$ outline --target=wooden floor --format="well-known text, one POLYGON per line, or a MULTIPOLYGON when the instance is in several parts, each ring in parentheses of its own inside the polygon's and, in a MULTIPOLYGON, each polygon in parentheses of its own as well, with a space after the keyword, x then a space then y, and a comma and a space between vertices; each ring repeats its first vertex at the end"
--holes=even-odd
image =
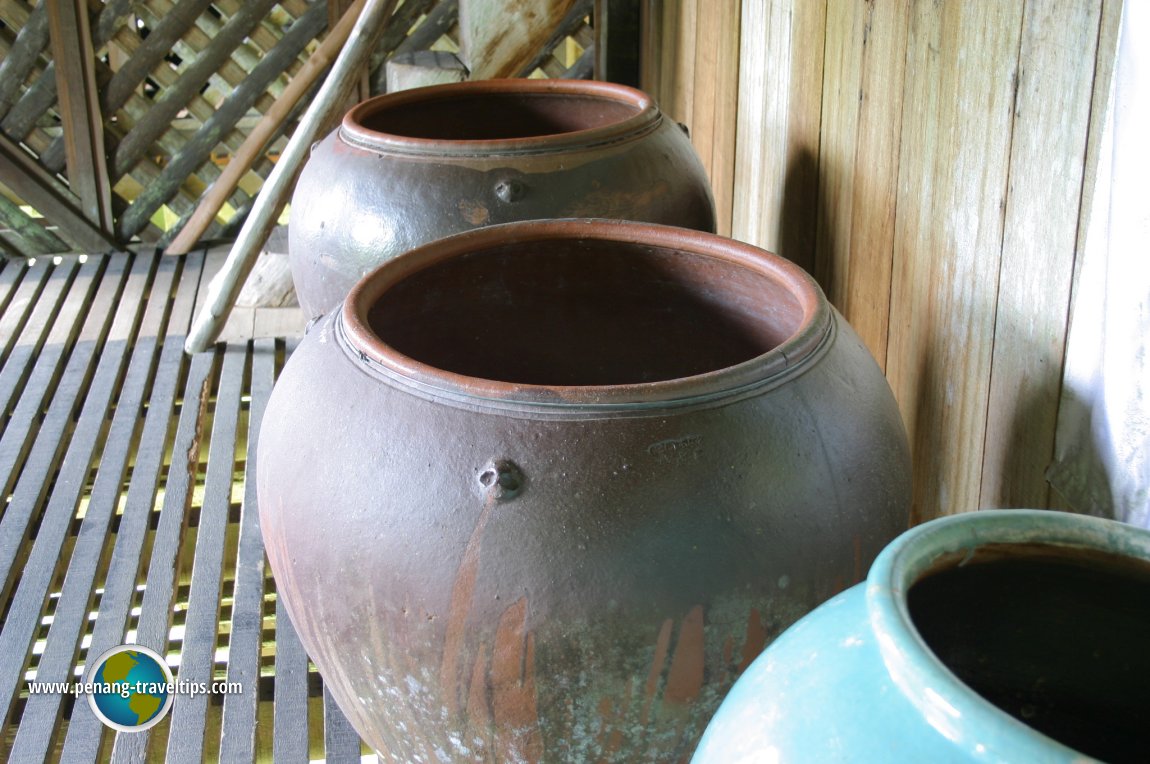
POLYGON ((6 705, 0 756, 15 761, 200 760, 357 761, 366 750, 325 692, 276 599, 274 582, 265 564, 256 508, 252 461, 262 412, 288 348, 281 338, 234 342, 189 359, 182 351, 184 337, 207 278, 203 254, 174 259, 150 254, 41 259, 30 266, 12 260, 0 264, 0 668, 0 693, 6 705), (146 732, 118 733, 102 726, 85 703, 66 695, 28 694, 28 682, 78 681, 88 658, 122 643, 140 643, 166 656, 179 681, 239 681, 243 693, 216 697, 177 696, 167 719, 146 732))

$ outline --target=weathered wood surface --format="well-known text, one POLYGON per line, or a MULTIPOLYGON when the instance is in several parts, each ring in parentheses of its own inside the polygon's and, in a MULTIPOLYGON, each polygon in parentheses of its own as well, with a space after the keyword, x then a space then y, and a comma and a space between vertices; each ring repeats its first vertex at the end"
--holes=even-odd
POLYGON ((459 4, 460 58, 469 69, 472 79, 485 79, 520 75, 545 47, 553 32, 577 4, 590 5, 582 0, 464 0, 459 4))
MULTIPOLYGON (((13 204, 0 205, 0 253, 17 257, 61 251, 109 251, 133 241, 166 244, 193 220, 178 249, 184 253, 200 240, 235 236, 258 191, 313 94, 317 62, 305 64, 324 31, 357 4, 352 0, 217 0, 103 0, 98 5, 77 0, 7 0, 0 4, 0 103, 0 173, 13 204), (194 217, 200 198, 210 186, 214 190, 209 209, 194 217), (47 220, 45 225, 19 208, 28 204, 47 220), (258 124, 258 134, 247 143, 248 135, 258 124), (16 154, 28 154, 30 166, 16 154)), ((453 48, 459 36, 457 0, 405 0, 396 11, 391 25, 352 77, 356 85, 343 107, 368 95, 367 82, 385 87, 386 62, 394 51, 425 51, 433 46, 453 48)), ((519 67, 537 67, 548 76, 588 76, 591 57, 591 28, 581 14, 569 14, 556 22, 562 29, 541 27, 520 41, 526 48, 501 52, 523 59, 519 67), (567 58, 568 39, 575 40, 584 54, 574 63, 567 58)), ((561 0, 574 8, 591 0, 561 0)), ((328 60, 338 44, 334 41, 325 48, 328 60)))
POLYGON ((191 250, 207 230, 216 215, 231 196, 242 177, 248 172, 272 139, 276 136, 291 113, 331 63, 345 43, 362 8, 365 0, 358 0, 351 4, 341 20, 332 26, 332 30, 295 76, 249 134, 226 168, 202 197, 192 217, 181 226, 179 234, 166 249, 167 254, 184 254, 191 250))
POLYGON ((322 685, 287 624, 277 622, 266 595, 275 589, 264 564, 253 479, 254 453, 261 415, 283 357, 295 345, 278 340, 235 343, 189 359, 182 347, 197 295, 205 287, 202 255, 166 259, 149 253, 103 257, 0 264, 0 328, 14 337, 0 349, 0 381, 19 382, 0 419, 0 454, 5 454, 0 527, 0 695, 5 711, 0 757, 13 761, 188 760, 256 761, 269 759, 299 761, 324 752, 325 729, 333 744, 328 759, 359 752, 360 745, 335 707, 323 708, 322 685), (97 720, 82 697, 76 702, 59 694, 28 694, 27 681, 76 681, 93 657, 126 641, 146 644, 165 654, 182 681, 234 679, 244 692, 210 701, 178 697, 168 718, 147 733, 117 734, 97 720))
POLYGON ((715 30, 722 5, 681 0, 647 5, 647 38, 656 44, 644 56, 645 82, 654 84, 663 108, 692 125, 692 137, 705 161, 727 153, 704 119, 721 108, 720 87, 738 85, 731 220, 733 235, 794 259, 812 272, 885 369, 903 414, 915 457, 915 519, 990 506, 1045 506, 1053 502, 1043 475, 1051 455, 1067 325, 1082 239, 1085 194, 1093 185, 1092 153, 1098 141, 1099 98, 1108 89, 1120 4, 1095 0, 1033 0, 1005 5, 922 0, 818 2, 742 0, 737 71, 723 69, 715 30))
POLYGON ((112 227, 112 207, 102 115, 99 105, 95 72, 95 59, 88 17, 88 3, 84 0, 45 0, 50 20, 51 37, 59 96, 58 109, 60 113, 66 147, 68 174, 72 190, 79 198, 81 211, 93 225, 108 237, 112 227))

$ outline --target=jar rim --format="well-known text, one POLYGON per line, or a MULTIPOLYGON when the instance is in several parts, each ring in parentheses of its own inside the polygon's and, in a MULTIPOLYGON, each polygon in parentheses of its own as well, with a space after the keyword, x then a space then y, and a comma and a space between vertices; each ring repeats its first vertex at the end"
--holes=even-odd
POLYGON ((669 226, 618 220, 568 219, 508 223, 476 229, 426 244, 383 264, 359 281, 345 300, 338 315, 336 332, 350 354, 397 381, 430 392, 476 401, 490 401, 506 406, 542 406, 550 409, 579 407, 642 408, 701 403, 747 393, 789 378, 813 362, 834 332, 833 312, 821 289, 801 267, 757 247, 713 234, 669 226), (403 354, 381 338, 369 324, 369 310, 388 289, 419 271, 461 256, 507 244, 520 245, 550 240, 592 240, 656 247, 717 259, 740 268, 748 268, 784 287, 794 297, 803 314, 790 337, 761 354, 735 364, 699 374, 655 381, 602 385, 546 385, 493 380, 464 375, 429 365, 403 354))
POLYGON ((619 84, 586 80, 530 79, 518 78, 468 81, 427 86, 380 95, 361 102, 348 111, 342 119, 339 134, 343 141, 375 151, 441 157, 552 153, 608 144, 637 137, 654 129, 663 118, 653 99, 643 91, 619 84), (630 107, 634 113, 615 121, 593 127, 549 134, 503 138, 465 139, 424 138, 380 131, 367 127, 366 122, 372 117, 391 110, 400 110, 411 106, 472 97, 496 97, 500 96, 535 97, 560 97, 594 99, 630 107))
POLYGON ((958 556, 973 556, 978 549, 1000 545, 1074 549, 1150 563, 1150 532, 1117 521, 1056 511, 1030 509, 976 510, 933 520, 903 533, 877 556, 866 579, 865 601, 868 619, 874 631, 884 665, 894 685, 920 711, 931 726, 950 741, 968 749, 972 756, 990 750, 1007 760, 1028 760, 1062 752, 1070 760, 1083 754, 1029 726, 993 704, 955 675, 928 645, 913 622, 908 603, 909 588, 939 567, 940 561, 958 556))

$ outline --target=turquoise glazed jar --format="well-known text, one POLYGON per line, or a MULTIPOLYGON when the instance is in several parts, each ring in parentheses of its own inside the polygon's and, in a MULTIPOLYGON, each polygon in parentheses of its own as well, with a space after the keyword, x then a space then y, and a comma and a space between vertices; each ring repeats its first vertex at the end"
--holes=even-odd
POLYGON ((989 510, 938 519, 904 533, 878 556, 865 581, 828 601, 790 628, 763 653, 737 681, 707 729, 693 759, 694 764, 736 764, 740 762, 1028 762, 1146 761, 1150 754, 1150 532, 1108 520, 1039 510, 989 510))

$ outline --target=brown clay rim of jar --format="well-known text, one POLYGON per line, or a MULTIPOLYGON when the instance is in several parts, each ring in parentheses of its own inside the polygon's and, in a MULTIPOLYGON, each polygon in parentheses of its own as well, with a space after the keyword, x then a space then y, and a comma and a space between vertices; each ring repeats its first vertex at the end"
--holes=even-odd
POLYGON ((652 98, 640 90, 617 84, 582 80, 528 79, 498 79, 460 82, 412 89, 370 98, 349 110, 341 122, 340 137, 346 142, 375 151, 432 156, 475 156, 547 153, 598 146, 636 138, 656 128, 663 119, 652 98), (523 128, 532 120, 515 116, 515 105, 537 108, 541 117, 536 130, 523 128), (505 137, 500 129, 489 124, 493 117, 515 126, 511 132, 527 133, 505 137), (598 115, 577 108, 580 103, 599 104, 598 115), (435 118, 419 119, 421 114, 435 118))
POLYGON ((835 330, 831 307, 815 281, 796 264, 748 244, 711 234, 676 227, 616 220, 571 219, 517 222, 481 228, 429 243, 382 264, 358 283, 345 300, 336 321, 335 334, 345 351, 371 371, 434 396, 446 396, 474 403, 489 401, 500 407, 541 406, 548 409, 577 407, 584 412, 590 407, 649 409, 708 404, 755 393, 780 384, 805 370, 826 350, 835 330), (699 374, 637 383, 555 385, 502 381, 456 373, 412 358, 382 339, 371 324, 370 311, 390 289, 425 270, 468 255, 476 255, 506 247, 545 244, 550 241, 617 244, 672 251, 719 261, 717 265, 749 270, 754 277, 768 280, 791 300, 794 327, 781 342, 746 360, 699 374))

